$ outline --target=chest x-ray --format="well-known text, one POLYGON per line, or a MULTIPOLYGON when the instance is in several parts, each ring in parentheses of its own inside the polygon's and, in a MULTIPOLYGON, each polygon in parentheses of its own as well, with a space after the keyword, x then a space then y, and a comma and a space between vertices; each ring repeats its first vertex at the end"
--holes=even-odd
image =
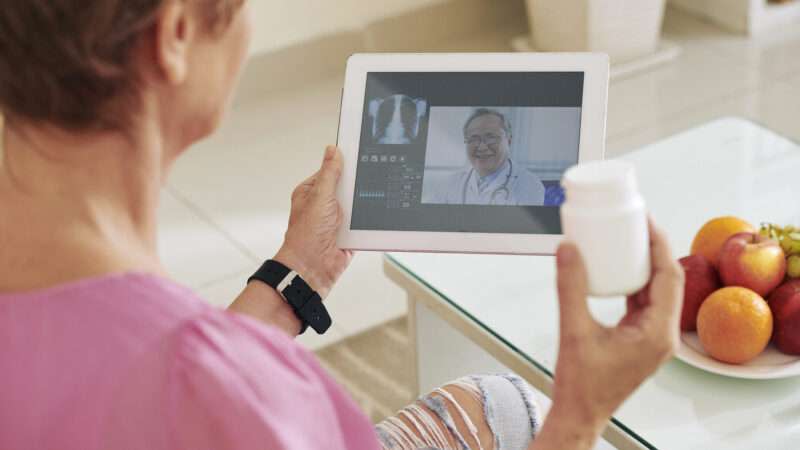
POLYGON ((413 98, 405 95, 398 94, 379 99, 372 99, 369 104, 369 114, 372 120, 372 136, 375 143, 382 144, 411 144, 418 136, 421 123, 427 113, 427 102, 423 99, 413 98))

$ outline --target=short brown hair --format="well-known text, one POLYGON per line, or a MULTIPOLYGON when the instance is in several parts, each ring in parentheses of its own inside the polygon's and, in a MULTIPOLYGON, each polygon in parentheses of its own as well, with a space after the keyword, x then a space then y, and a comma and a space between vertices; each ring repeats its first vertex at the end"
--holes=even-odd
POLYGON ((129 120, 130 108, 110 107, 120 99, 134 93, 138 73, 132 65, 131 52, 143 33, 152 27, 162 6, 170 1, 193 1, 206 12, 211 30, 228 23, 244 0, 0 0, 0 110, 8 119, 50 124, 69 129, 118 128, 129 120))

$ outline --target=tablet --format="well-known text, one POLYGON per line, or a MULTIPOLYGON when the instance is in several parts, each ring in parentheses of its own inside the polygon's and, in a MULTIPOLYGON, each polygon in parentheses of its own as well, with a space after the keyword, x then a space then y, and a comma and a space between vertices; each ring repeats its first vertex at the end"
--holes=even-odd
POLYGON ((553 254, 562 236, 559 211, 565 195, 560 183, 564 170, 578 163, 602 159, 604 155, 609 64, 605 54, 516 53, 512 54, 357 54, 348 58, 337 141, 345 161, 337 195, 345 216, 337 241, 341 248, 360 250, 526 254, 553 254))

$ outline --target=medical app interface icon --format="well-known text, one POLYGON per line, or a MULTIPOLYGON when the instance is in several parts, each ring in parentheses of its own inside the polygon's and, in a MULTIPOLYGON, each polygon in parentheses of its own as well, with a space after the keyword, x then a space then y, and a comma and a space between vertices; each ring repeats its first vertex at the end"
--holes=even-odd
POLYGON ((583 72, 493 73, 403 73, 368 73, 351 229, 414 231, 457 231, 499 233, 561 233, 558 208, 565 199, 560 183, 564 170, 577 163, 580 138, 583 72))

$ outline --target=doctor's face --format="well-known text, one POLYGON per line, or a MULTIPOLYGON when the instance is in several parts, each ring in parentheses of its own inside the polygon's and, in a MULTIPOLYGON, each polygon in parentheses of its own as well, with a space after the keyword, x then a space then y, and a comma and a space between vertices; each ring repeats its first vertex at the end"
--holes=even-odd
POLYGON ((465 140, 467 155, 473 168, 483 177, 495 172, 506 162, 511 142, 511 138, 504 129, 502 120, 498 116, 486 114, 475 118, 466 126, 465 140))

